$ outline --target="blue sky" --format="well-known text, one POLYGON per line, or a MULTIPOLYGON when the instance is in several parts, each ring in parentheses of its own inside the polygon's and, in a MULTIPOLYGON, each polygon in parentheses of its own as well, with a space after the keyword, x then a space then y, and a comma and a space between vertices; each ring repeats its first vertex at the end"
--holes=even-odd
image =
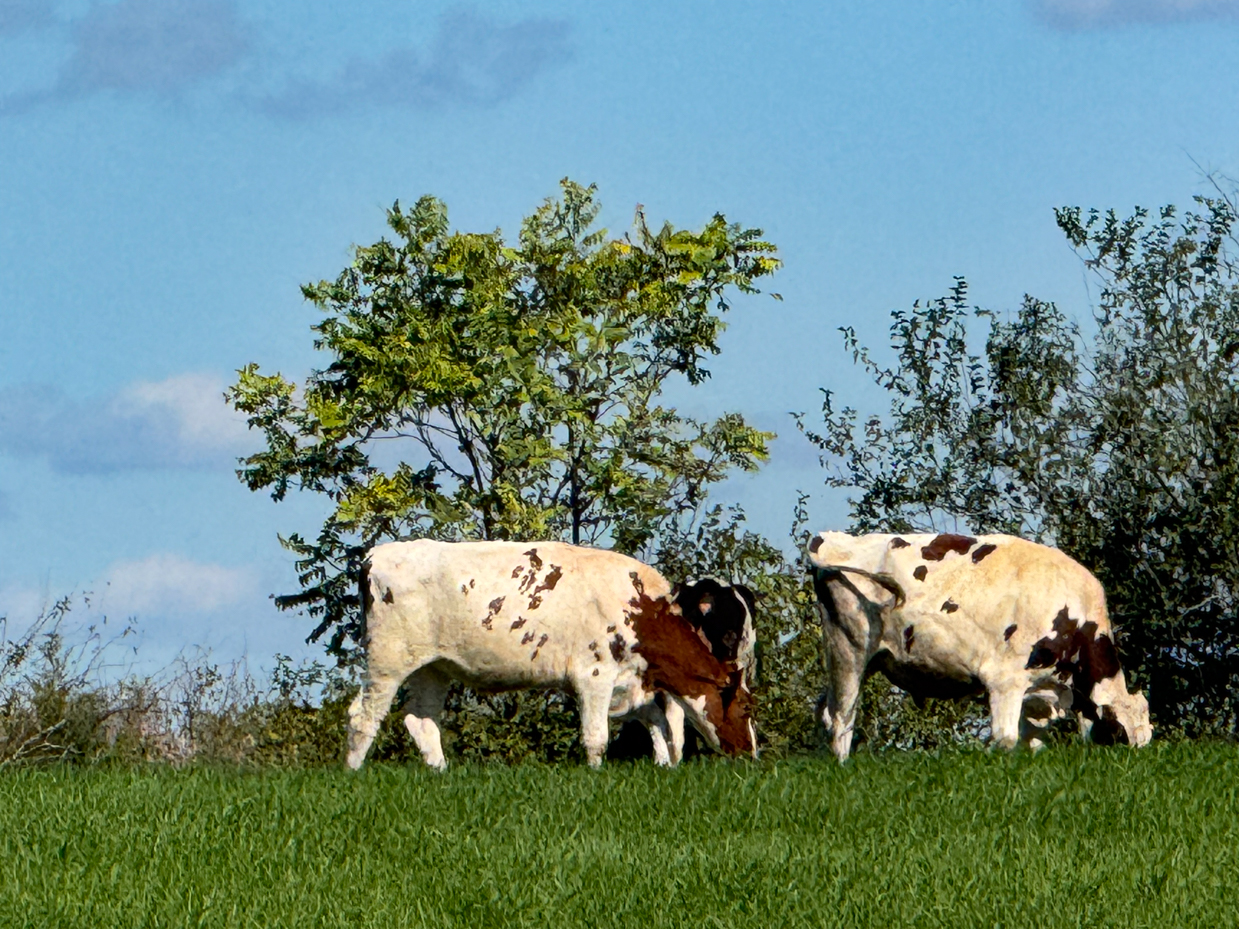
POLYGON ((860 404, 874 399, 842 351, 836 327, 853 324, 870 344, 883 345, 889 310, 943 294, 956 273, 968 277, 977 304, 1012 310, 1027 291, 1087 319, 1091 302, 1079 264, 1054 226, 1053 207, 1182 204, 1207 187, 1201 170, 1239 175, 1239 0, 933 0, 860 4, 734 3, 401 2, 374 0, 363 7, 312 0, 0 0, 0 610, 18 622, 61 593, 93 590, 91 615, 137 619, 150 655, 195 643, 264 663, 276 651, 305 654, 306 618, 276 612, 267 597, 296 583, 276 532, 312 531, 322 508, 310 498, 275 505, 236 482, 233 462, 256 441, 220 399, 235 369, 250 361, 300 379, 316 364, 299 284, 339 273, 352 248, 382 235, 384 208, 431 192, 447 202, 457 228, 510 230, 566 177, 599 184, 606 226, 621 233, 640 202, 651 220, 698 227, 715 212, 766 230, 787 264, 771 284, 786 300, 739 299, 707 387, 675 394, 683 409, 705 416, 736 408, 782 436, 764 473, 730 482, 719 499, 741 501, 760 530, 782 533, 797 487, 812 492, 815 529, 838 522, 842 508, 823 492, 815 456, 796 436, 786 412, 815 409, 823 385, 860 404))

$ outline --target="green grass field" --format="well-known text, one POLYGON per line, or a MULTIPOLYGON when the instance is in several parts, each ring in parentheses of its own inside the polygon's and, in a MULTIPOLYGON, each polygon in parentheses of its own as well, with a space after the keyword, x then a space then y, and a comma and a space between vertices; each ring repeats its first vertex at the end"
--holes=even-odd
POLYGON ((645 763, 612 764, 597 773, 578 765, 458 766, 440 777, 418 767, 370 766, 354 776, 338 768, 252 772, 50 768, 0 774, 1 922, 7 926, 540 926, 951 926, 1233 926, 1239 923, 1239 748, 1222 745, 1156 744, 1142 751, 1059 746, 1034 757, 967 752, 856 757, 844 768, 823 757, 748 764, 703 758, 670 772, 645 763))

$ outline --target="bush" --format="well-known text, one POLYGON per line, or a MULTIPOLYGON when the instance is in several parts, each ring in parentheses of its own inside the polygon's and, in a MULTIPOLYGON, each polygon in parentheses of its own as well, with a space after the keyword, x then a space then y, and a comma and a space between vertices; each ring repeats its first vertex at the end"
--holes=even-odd
POLYGON ((159 736, 144 723, 158 699, 149 681, 134 679, 112 684, 103 683, 105 660, 109 647, 132 632, 128 626, 113 639, 104 641, 101 630, 92 625, 75 636, 77 645, 66 638, 65 621, 72 604, 67 597, 46 608, 22 634, 12 638, 7 617, 0 617, 0 766, 59 761, 144 760, 157 750, 159 736))
POLYGON ((959 279, 948 297, 892 314, 891 343, 898 364, 886 369, 845 329, 845 346, 891 399, 887 416, 835 408, 827 391, 819 433, 803 427, 832 467, 827 484, 856 490, 851 502, 852 527, 860 531, 933 531, 1006 532, 1054 544, 1092 570, 1104 586, 1130 684, 1145 688, 1159 733, 1239 737, 1239 478, 1239 266, 1235 194, 1218 194, 1181 215, 1171 206, 1152 216, 1140 208, 1127 218, 1072 208, 1057 211, 1058 223, 1099 289, 1093 334, 1086 339, 1056 306, 1028 297, 1010 317, 966 306, 966 285, 959 279), (970 319, 985 329, 984 350, 970 350, 970 319))

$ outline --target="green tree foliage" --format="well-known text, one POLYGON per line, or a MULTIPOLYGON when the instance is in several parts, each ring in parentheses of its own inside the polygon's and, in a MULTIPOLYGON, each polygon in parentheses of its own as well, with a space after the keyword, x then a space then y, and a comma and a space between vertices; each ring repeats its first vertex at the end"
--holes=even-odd
POLYGON ((889 415, 860 417, 854 409, 836 409, 829 391, 823 405, 824 427, 800 426, 822 450, 828 485, 857 489, 851 501, 852 526, 859 531, 963 530, 1012 532, 1056 544, 1095 572, 1107 589, 1112 617, 1121 629, 1123 660, 1148 691, 1155 718, 1165 732, 1239 734, 1239 507, 1239 383, 1234 359, 1239 348, 1239 304, 1234 201, 1205 197, 1181 217, 1171 206, 1152 216, 1140 208, 1127 218, 1074 208, 1057 210, 1057 221, 1099 289, 1093 327, 1086 338, 1056 306, 1029 297, 1011 318, 968 307, 962 279, 945 298, 894 313, 890 333, 898 366, 885 369, 844 329, 845 345, 891 399, 889 415), (984 352, 971 353, 967 326, 975 318, 985 327, 984 352))
POLYGON ((445 204, 427 196, 408 211, 396 203, 386 217, 393 237, 356 250, 355 261, 334 280, 303 286, 303 295, 325 313, 314 343, 330 360, 301 386, 252 364, 241 370, 228 398, 266 438, 266 449, 245 459, 238 475, 248 487, 282 499, 291 488, 324 495, 334 507, 315 540, 292 534, 281 541, 297 555, 302 591, 277 598, 279 607, 306 609, 316 621, 311 640, 329 633, 329 649, 343 655, 360 632, 355 580, 362 551, 374 543, 402 537, 457 539, 561 539, 637 552, 649 546, 668 522, 701 506, 709 487, 735 468, 752 470, 766 458, 769 435, 750 427, 738 413, 701 423, 659 403, 661 391, 673 375, 698 385, 710 375, 702 362, 716 352, 731 292, 756 293, 755 281, 778 268, 774 246, 717 214, 700 232, 649 227, 639 208, 632 232, 615 239, 596 227, 596 190, 564 180, 561 199, 547 201, 523 222, 518 239, 509 245, 500 233, 450 232, 445 204))

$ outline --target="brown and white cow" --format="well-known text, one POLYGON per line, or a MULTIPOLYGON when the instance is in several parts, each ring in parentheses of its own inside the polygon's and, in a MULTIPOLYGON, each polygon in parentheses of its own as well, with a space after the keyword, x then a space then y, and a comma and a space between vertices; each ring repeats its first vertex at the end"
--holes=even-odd
POLYGON ((846 759, 850 750, 861 682, 868 672, 878 670, 917 699, 988 694, 993 742, 1010 749, 1022 739, 1035 748, 1041 744, 1036 737, 1047 719, 1072 709, 1083 733, 1097 743, 1120 742, 1141 746, 1152 738, 1147 701, 1142 693, 1129 694, 1114 644, 1103 588, 1089 571, 1058 550, 1010 536, 848 534, 821 531, 807 545, 821 607, 829 670, 821 713, 838 759, 846 759))
MULTIPOLYGON (((422 540, 379 545, 369 551, 360 586, 366 619, 364 684, 349 710, 348 766, 359 768, 398 689, 405 683, 404 722, 428 765, 446 768, 437 720, 443 708, 449 682, 454 679, 483 690, 568 687, 578 697, 584 746, 590 766, 600 765, 609 739, 608 717, 636 716, 649 727, 657 763, 675 764, 679 762, 685 716, 714 749, 734 754, 755 752, 755 738, 743 669, 735 662, 717 659, 708 636, 687 620, 668 583, 648 565, 617 553, 554 542, 498 542, 448 543, 422 540)), ((686 587, 679 600, 700 615, 703 601, 688 602, 696 588, 686 587)), ((751 644, 751 617, 744 624, 751 644)))

